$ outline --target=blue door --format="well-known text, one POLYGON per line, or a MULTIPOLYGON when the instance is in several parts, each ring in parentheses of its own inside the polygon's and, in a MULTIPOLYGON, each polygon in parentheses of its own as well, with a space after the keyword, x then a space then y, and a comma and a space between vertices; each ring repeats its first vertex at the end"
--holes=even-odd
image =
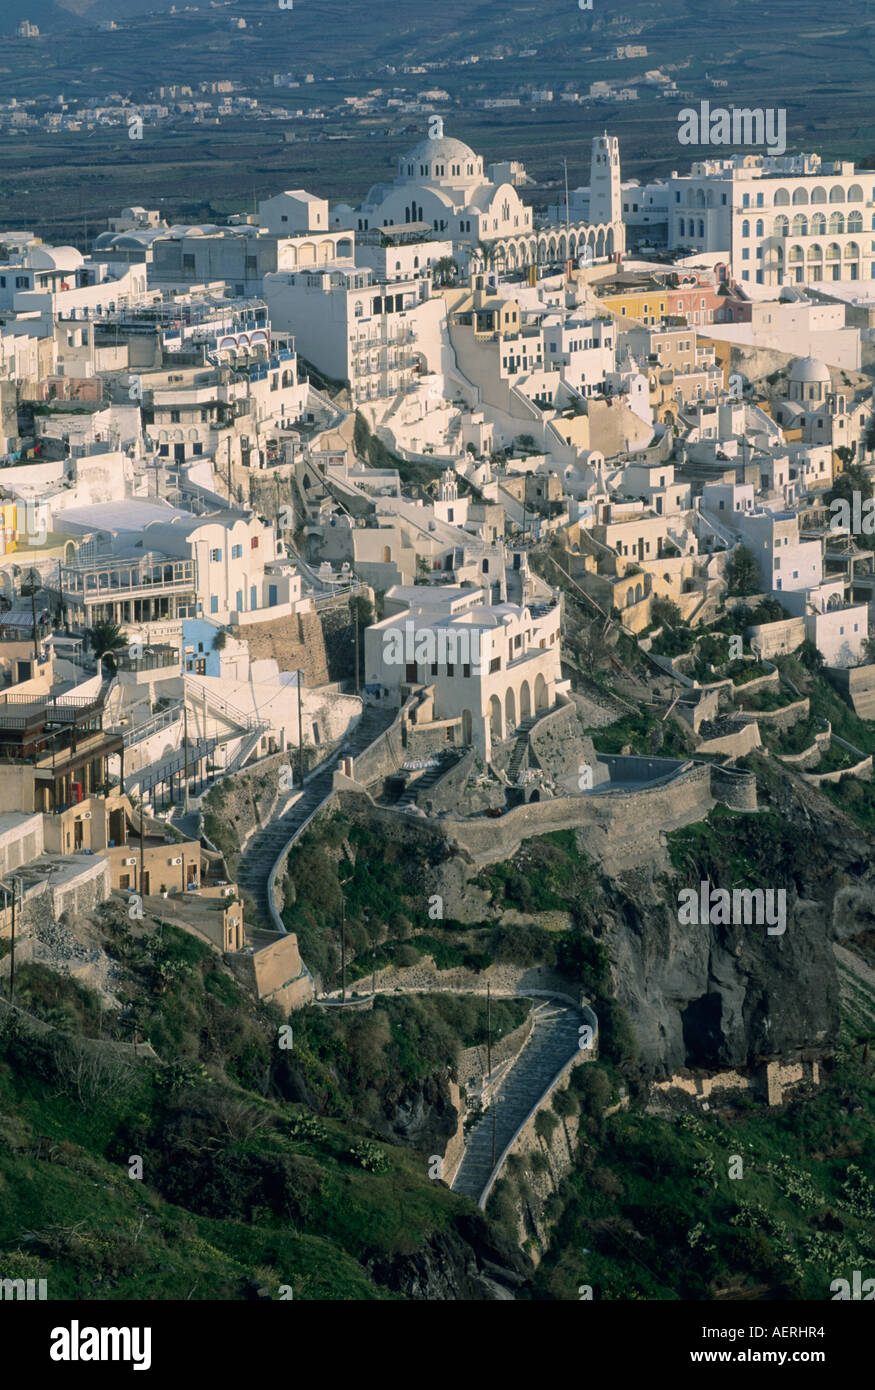
POLYGON ((254 610, 258 607, 257 600, 257 586, 253 584, 250 588, 250 610, 254 610))
POLYGON ((236 592, 236 607, 237 611, 242 611, 243 605, 243 593, 242 589, 237 591, 236 592))
POLYGON ((276 606, 277 602, 277 586, 274 584, 269 584, 269 606, 276 606))

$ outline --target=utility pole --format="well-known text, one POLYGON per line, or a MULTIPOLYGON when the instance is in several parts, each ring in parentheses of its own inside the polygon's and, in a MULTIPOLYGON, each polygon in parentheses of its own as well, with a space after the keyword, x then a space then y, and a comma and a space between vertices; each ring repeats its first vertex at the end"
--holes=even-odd
POLYGON ((342 998, 341 1002, 345 1004, 345 896, 343 892, 343 888, 341 885, 341 962, 342 984, 342 998))
POLYGON ((141 897, 144 895, 144 808, 145 786, 143 782, 140 783, 140 801, 139 812, 140 816, 139 827, 139 849, 140 865, 139 884, 141 897))
MULTIPOLYGON (((565 191, 565 229, 567 234, 569 225, 569 201, 568 182, 567 159, 563 158, 565 191)), ((566 246, 567 249, 567 241, 566 246)))
POLYGON ((487 985, 487 1078, 491 1076, 492 1069, 491 1054, 491 987, 489 983, 487 985))
POLYGON ((16 915, 16 891, 18 887, 18 881, 13 877, 11 881, 12 885, 11 939, 10 972, 10 984, 9 995, 10 1005, 14 1002, 15 947, 16 915))
POLYGON ((302 739, 302 682, 304 673, 300 668, 297 670, 298 684, 298 735, 299 733, 298 754, 299 779, 302 789, 304 782, 303 746, 302 739))
POLYGON ((491 1168, 494 1172, 496 1161, 496 1130, 497 1116, 496 1111, 497 1103, 497 1099, 493 1097, 492 1106, 492 1129, 491 1152, 491 1168))
POLYGON ((189 798, 189 752, 188 729, 188 716, 187 705, 185 695, 185 682, 183 677, 183 711, 184 733, 184 775, 185 779, 184 794, 184 811, 187 815, 190 809, 189 798))
POLYGON ((350 602, 350 607, 354 631, 354 651, 355 673, 355 694, 358 695, 360 691, 359 666, 359 628, 357 598, 352 598, 350 602))

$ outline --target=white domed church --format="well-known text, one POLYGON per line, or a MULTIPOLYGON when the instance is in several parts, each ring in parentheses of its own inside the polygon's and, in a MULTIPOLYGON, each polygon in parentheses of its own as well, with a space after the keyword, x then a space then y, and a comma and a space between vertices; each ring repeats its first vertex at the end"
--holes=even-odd
MULTIPOLYGON (((504 270, 577 258, 589 246, 591 259, 598 259, 623 250, 624 242, 617 142, 610 142, 616 165, 616 200, 606 199, 604 225, 573 222, 534 227, 532 210, 523 201, 514 185, 501 177, 508 165, 492 165, 484 172, 483 159, 462 141, 444 135, 441 118, 432 118, 429 135, 399 159, 394 182, 374 184, 358 209, 342 203, 333 209, 333 223, 363 232, 382 227, 415 228, 453 242, 455 258, 465 267, 480 269, 487 261, 504 270)), ((596 144, 606 144, 602 137, 593 142, 593 164, 596 159, 596 144)))

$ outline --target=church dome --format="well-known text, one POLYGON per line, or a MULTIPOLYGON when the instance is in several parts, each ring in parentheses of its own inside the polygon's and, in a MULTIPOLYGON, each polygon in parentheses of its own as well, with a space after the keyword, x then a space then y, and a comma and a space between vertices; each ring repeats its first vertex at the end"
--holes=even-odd
POLYGON ((831 379, 829 370, 823 361, 812 356, 808 356, 796 361, 791 369, 789 377, 790 382, 807 383, 818 383, 829 384, 831 379))
POLYGON ((460 140, 451 137, 427 138, 418 143, 403 159, 406 162, 423 162, 434 159, 457 162, 464 161, 473 161, 478 158, 470 147, 460 140))
POLYGON ((435 138, 427 137, 421 141, 407 154, 398 159, 398 182, 436 185, 456 189, 477 187, 484 182, 483 161, 468 145, 457 139, 439 134, 435 138))

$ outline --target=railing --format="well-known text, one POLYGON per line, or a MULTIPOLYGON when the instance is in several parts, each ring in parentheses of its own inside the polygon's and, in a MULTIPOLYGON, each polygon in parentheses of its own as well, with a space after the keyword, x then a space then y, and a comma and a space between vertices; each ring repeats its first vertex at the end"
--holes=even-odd
POLYGON ((255 714, 243 710, 221 697, 212 693, 205 687, 187 681, 187 689, 204 701, 216 712, 228 718, 233 722, 241 725, 249 732, 267 729, 270 725, 262 720, 255 714))
POLYGON ((125 654, 117 655, 115 659, 118 670, 136 672, 169 667, 179 667, 181 663, 181 657, 176 648, 167 648, 157 651, 147 652, 140 658, 131 658, 125 654))
POLYGON ((182 717, 183 701, 178 701, 166 709, 153 716, 143 724, 133 727, 116 726, 109 732, 122 734, 124 747, 127 748, 178 721, 182 717))

